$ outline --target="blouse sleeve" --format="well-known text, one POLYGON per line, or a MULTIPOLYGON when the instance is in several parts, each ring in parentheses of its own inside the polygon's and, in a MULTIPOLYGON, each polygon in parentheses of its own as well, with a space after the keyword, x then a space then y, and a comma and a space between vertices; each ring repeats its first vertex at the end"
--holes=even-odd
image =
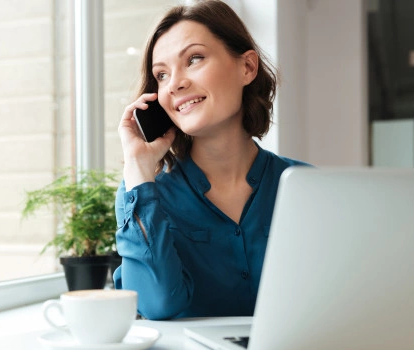
POLYGON ((194 288, 192 279, 188 272, 183 265, 174 246, 174 240, 172 235, 169 231, 169 221, 161 207, 155 183, 150 182, 139 185, 126 193, 124 182, 119 186, 116 198, 116 213, 118 229, 116 233, 117 249, 122 258, 122 264, 116 271, 114 275, 115 288, 134 290, 138 292, 138 313, 149 319, 165 319, 172 318, 181 312, 190 304, 194 288), (136 218, 138 217, 146 232, 146 239, 136 218))

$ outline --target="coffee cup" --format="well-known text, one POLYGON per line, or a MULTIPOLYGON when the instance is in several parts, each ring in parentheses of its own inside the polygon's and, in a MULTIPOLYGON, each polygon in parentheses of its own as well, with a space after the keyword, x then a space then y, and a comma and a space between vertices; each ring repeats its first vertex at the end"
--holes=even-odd
POLYGON ((101 289, 103 290, 84 290, 72 291, 61 294, 60 300, 49 300, 44 303, 42 309, 45 320, 54 328, 60 331, 66 332, 70 332, 77 342, 81 344, 97 344, 120 343, 129 331, 136 317, 138 297, 136 291, 124 290, 101 289), (53 309, 57 309, 62 316, 66 324, 60 326, 53 318, 53 309))

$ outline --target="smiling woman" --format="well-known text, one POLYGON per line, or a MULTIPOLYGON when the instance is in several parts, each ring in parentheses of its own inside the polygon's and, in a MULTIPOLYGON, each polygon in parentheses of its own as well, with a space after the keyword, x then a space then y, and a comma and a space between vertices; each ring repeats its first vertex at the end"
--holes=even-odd
POLYGON ((143 60, 141 85, 134 102, 125 108, 118 129, 124 154, 123 181, 119 186, 116 203, 118 252, 123 258, 122 265, 114 273, 115 287, 136 290, 140 297, 138 312, 147 318, 156 319, 183 317, 253 315, 272 213, 280 175, 288 166, 305 164, 299 161, 279 156, 263 149, 254 141, 252 137, 262 138, 270 128, 272 105, 278 83, 278 72, 268 63, 241 20, 231 8, 221 1, 207 0, 186 6, 177 6, 168 11, 156 27, 147 44, 143 60), (149 102, 157 100, 176 125, 162 136, 149 143, 142 138, 132 114, 135 109, 147 110, 149 102))

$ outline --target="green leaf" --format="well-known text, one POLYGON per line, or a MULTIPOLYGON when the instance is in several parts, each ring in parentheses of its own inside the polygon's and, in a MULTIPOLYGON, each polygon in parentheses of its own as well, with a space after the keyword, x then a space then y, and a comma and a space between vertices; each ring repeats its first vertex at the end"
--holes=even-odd
POLYGON ((115 173, 106 173, 95 169, 78 172, 78 181, 73 180, 73 171, 69 168, 59 177, 51 183, 42 188, 32 191, 26 192, 26 200, 22 215, 24 219, 35 214, 40 208, 52 208, 63 227, 63 232, 58 234, 42 249, 41 254, 51 247, 55 247, 58 256, 67 255, 84 256, 109 253, 114 250, 115 244, 116 221, 115 214, 115 199, 119 175, 115 173))

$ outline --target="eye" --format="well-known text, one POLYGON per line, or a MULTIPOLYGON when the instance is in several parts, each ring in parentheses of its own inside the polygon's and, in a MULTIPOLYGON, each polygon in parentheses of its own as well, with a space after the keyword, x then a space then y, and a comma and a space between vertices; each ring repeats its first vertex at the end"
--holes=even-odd
POLYGON ((205 58, 201 55, 194 55, 190 56, 190 57, 188 61, 188 64, 189 66, 194 64, 197 63, 203 59, 205 58))
POLYGON ((158 72, 160 73, 156 73, 155 76, 156 80, 158 81, 162 81, 166 79, 167 77, 167 73, 163 72, 158 72))

